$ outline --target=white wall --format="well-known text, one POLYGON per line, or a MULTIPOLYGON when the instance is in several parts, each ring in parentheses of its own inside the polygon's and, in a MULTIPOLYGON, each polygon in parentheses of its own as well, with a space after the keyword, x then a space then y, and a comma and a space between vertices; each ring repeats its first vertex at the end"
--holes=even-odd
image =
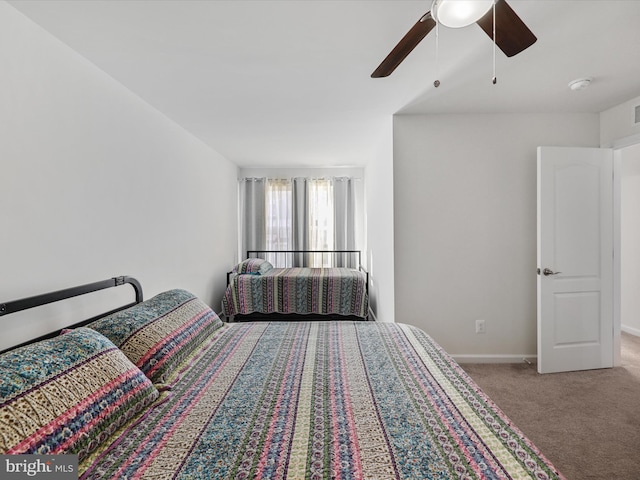
POLYGON ((635 107, 640 105, 640 96, 628 101, 600 113, 600 145, 603 147, 611 147, 617 141, 624 138, 633 136, 640 135, 640 122, 635 124, 635 107))
POLYGON ((371 309, 373 313, 373 319, 384 322, 395 322, 394 304, 395 300, 394 277, 394 234, 393 230, 394 214, 394 193, 393 141, 392 134, 393 128, 392 119, 390 118, 385 130, 376 136, 377 146, 377 155, 368 162, 365 173, 365 200, 366 206, 365 225, 367 245, 367 266, 370 276, 369 292, 371 309))
POLYGON ((504 357, 509 360, 518 360, 523 356, 533 356, 536 349, 536 150, 539 145, 562 146, 599 146, 599 118, 597 114, 466 114, 462 115, 396 116, 394 120, 395 321, 419 326, 434 337, 446 350, 461 360, 504 357), (486 334, 475 334, 475 319, 486 320, 486 334))
POLYGON ((621 168, 621 254, 620 260, 621 266, 621 326, 622 330, 636 335, 640 335, 640 286, 640 215, 638 215, 638 207, 640 203, 640 144, 626 148, 622 151, 621 168))
MULTIPOLYGON (((5 301, 121 275, 132 275, 141 281, 147 298, 169 288, 187 288, 218 309, 225 283, 225 272, 235 260, 237 222, 235 207, 237 167, 146 103, 4 2, 0 2, 0 158, 2 185, 0 189, 0 301, 5 301)), ((87 314, 94 308, 81 302, 3 318, 1 348, 24 338, 82 318, 69 318, 73 313, 87 314)))
POLYGON ((625 164, 629 162, 630 155, 637 156, 637 147, 640 143, 640 123, 635 123, 635 107, 640 105, 640 97, 636 97, 600 113, 600 147, 614 147, 614 247, 619 254, 615 257, 614 266, 614 365, 621 365, 621 343, 620 332, 623 330, 633 334, 640 335, 631 316, 637 313, 634 298, 637 294, 633 289, 635 273, 626 262, 635 256, 635 252, 628 240, 633 237, 633 215, 631 202, 635 200, 633 196, 633 176, 624 171, 634 167, 625 164), (625 204, 625 219, 623 224, 623 200, 625 204), (631 224, 624 226, 630 220, 631 224))

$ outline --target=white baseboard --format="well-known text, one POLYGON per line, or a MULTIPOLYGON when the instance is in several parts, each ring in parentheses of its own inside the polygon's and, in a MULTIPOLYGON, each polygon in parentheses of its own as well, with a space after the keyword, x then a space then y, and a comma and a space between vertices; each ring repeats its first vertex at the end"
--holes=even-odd
POLYGON ((636 336, 640 336, 640 329, 635 328, 624 325, 621 325, 621 331, 636 336))
POLYGON ((535 363, 537 360, 537 355, 532 354, 526 355, 473 355, 461 354, 459 355, 453 354, 451 355, 458 364, 473 363, 535 363))
MULTIPOLYGON (((473 363, 535 363, 537 360, 537 354, 523 355, 479 355, 457 354, 453 354, 451 355, 458 364, 473 363)), ((640 336, 640 329, 621 324, 621 331, 636 336, 640 336)))

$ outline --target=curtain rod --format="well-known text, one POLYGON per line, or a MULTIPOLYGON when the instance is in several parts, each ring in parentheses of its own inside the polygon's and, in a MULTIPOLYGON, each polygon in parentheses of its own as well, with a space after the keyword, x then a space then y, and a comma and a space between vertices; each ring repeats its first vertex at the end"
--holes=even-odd
POLYGON ((326 180, 345 179, 349 179, 357 181, 361 181, 362 179, 358 177, 340 176, 334 176, 330 177, 291 177, 287 178, 269 177, 244 177, 236 179, 238 182, 249 181, 265 180, 280 181, 290 181, 297 178, 300 178, 308 180, 326 180))

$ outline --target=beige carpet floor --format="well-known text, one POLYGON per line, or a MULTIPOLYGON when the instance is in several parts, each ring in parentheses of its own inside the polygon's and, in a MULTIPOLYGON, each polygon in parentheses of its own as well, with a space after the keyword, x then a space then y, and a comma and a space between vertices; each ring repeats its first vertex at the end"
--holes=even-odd
POLYGON ((519 364, 462 364, 463 368, 474 380, 531 440, 568 480, 640 480, 640 337, 622 334, 622 366, 611 369, 541 375, 537 373, 535 365, 519 364))

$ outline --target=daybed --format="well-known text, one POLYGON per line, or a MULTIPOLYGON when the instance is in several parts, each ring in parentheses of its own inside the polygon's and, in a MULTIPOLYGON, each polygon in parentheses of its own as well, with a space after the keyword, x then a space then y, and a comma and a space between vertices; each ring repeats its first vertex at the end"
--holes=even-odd
POLYGON ((332 251, 328 252, 310 251, 248 251, 246 260, 237 265, 227 275, 227 287, 222 303, 222 313, 230 320, 255 320, 269 314, 287 314, 287 320, 307 320, 312 317, 316 319, 320 316, 325 319, 368 319, 368 274, 362 267, 359 260, 360 251, 332 251), (322 255, 325 259, 320 258, 320 267, 298 266, 309 264, 308 260, 316 255, 322 255), (255 255, 263 255, 257 259, 255 255), (357 263, 352 259, 357 258, 357 263))
MULTIPOLYGON (((357 321, 224 323, 200 300, 185 290, 170 290, 143 302, 53 337, 0 354, 0 453, 78 453, 81 479, 129 478, 272 479, 298 478, 409 479, 563 478, 556 470, 462 370, 426 333, 409 325, 357 321)), ((11 312, 14 304, 8 301, 3 311, 11 312)))

